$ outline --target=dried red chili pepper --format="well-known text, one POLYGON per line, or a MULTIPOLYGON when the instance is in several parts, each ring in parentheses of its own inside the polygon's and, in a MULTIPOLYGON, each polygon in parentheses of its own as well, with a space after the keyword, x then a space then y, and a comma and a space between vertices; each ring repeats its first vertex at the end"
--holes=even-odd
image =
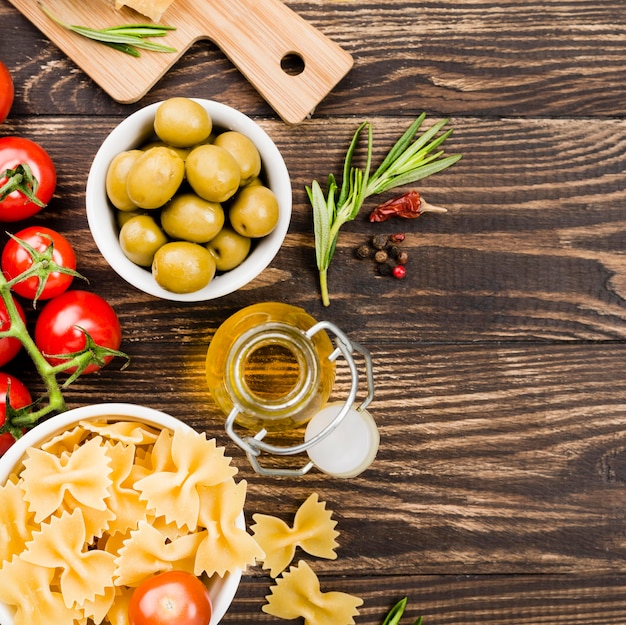
POLYGON ((391 199, 381 204, 374 209, 369 217, 370 222, 382 222, 394 216, 404 218, 416 218, 426 212, 447 212, 447 209, 428 204, 415 189, 391 199))

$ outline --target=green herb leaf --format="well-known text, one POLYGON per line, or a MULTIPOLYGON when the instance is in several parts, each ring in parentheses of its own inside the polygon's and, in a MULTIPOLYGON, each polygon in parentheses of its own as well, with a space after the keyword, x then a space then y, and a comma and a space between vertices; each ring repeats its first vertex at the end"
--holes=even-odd
POLYGON ((355 219, 367 198, 396 187, 412 183, 450 167, 460 159, 461 155, 445 156, 443 150, 436 150, 450 135, 452 130, 441 132, 448 122, 447 119, 439 121, 422 134, 417 134, 427 114, 421 113, 396 142, 374 173, 370 175, 373 147, 373 132, 371 123, 363 121, 354 133, 344 159, 342 183, 340 189, 332 173, 328 177, 328 184, 326 197, 318 182, 314 181, 306 190, 313 210, 314 231, 317 266, 319 271, 322 302, 327 307, 330 303, 327 281, 328 269, 335 251, 340 228, 347 222, 355 219), (367 127, 367 150, 364 168, 354 167, 352 162, 362 131, 367 127))
POLYGON ((101 43, 120 51, 137 57, 141 55, 138 49, 159 52, 167 52, 172 53, 177 51, 175 48, 145 40, 149 37, 163 37, 168 31, 175 30, 175 27, 156 24, 128 24, 100 29, 96 29, 79 25, 68 24, 54 15, 50 11, 42 2, 38 2, 40 8, 48 17, 60 26, 79 35, 101 43))
MULTIPOLYGON (((408 599, 406 596, 394 605, 388 613, 383 622, 382 625, 398 625, 405 611, 408 599)), ((413 625, 422 625, 422 618, 420 615, 413 625)))
POLYGON ((175 27, 159 25, 141 24, 128 24, 124 25, 109 27, 101 30, 105 32, 117 34, 123 34, 136 37, 161 37, 167 35, 170 30, 175 30, 175 27))
POLYGON ((425 111, 412 123, 388 153, 384 160, 374 174, 372 178, 377 178, 384 174, 392 163, 404 152, 410 144, 413 137, 417 132, 426 116, 425 111))
POLYGON ((404 597, 404 598, 397 602, 391 609, 384 620, 382 625, 397 625, 399 622, 405 610, 408 601, 408 597, 404 597))

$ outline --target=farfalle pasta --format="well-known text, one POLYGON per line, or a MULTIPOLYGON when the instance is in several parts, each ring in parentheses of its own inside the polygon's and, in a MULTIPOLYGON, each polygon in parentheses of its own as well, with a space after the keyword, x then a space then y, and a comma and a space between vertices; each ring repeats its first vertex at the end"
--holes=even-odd
POLYGON ((157 573, 172 570, 182 570, 193 574, 195 555, 197 549, 203 537, 202 532, 196 532, 189 534, 185 534, 173 539, 169 538, 156 528, 146 521, 141 521, 136 530, 131 531, 129 539, 125 541, 116 560, 116 567, 115 575, 120 584, 133 587, 137 585, 147 578, 157 573))
POLYGON ((321 591, 318 577, 305 561, 300 561, 297 566, 292 566, 276 583, 271 589, 271 594, 266 596, 267 604, 261 607, 264 612, 283 619, 290 620, 302 617, 305 625, 354 625, 354 616, 358 615, 358 608, 363 602, 361 598, 345 593, 336 591, 326 592, 321 591))
POLYGON ((260 514, 253 515, 254 524, 251 528, 255 539, 265 553, 263 567, 270 570, 270 576, 277 577, 291 562, 298 546, 311 555, 328 559, 337 559, 335 549, 338 545, 336 539, 339 534, 335 529, 337 522, 332 519, 332 512, 326 509, 325 503, 319 501, 317 493, 312 493, 295 514, 293 526, 289 527, 284 521, 272 516, 260 514))
POLYGON ((0 488, 0 601, 15 607, 15 625, 85 624, 128 625, 127 606, 133 588, 150 576, 170 569, 220 576, 243 568, 264 556, 260 546, 240 525, 247 483, 234 481, 236 470, 215 442, 188 428, 160 431, 133 421, 85 421, 36 448, 28 449, 18 470, 0 488))
POLYGON ((58 456, 40 449, 32 448, 25 462, 22 474, 24 497, 29 505, 29 509, 35 513, 35 522, 39 523, 46 519, 61 506, 66 495, 70 495, 79 503, 98 510, 106 510, 105 499, 109 496, 108 489, 111 484, 110 474, 112 470, 110 466, 111 460, 107 454, 101 437, 96 437, 77 447, 75 451, 58 456))
POLYGON ((211 489, 205 488, 200 491, 201 499, 200 525, 206 528, 203 538, 197 550, 193 574, 198 575, 204 573, 211 575, 216 574, 221 577, 226 573, 225 563, 240 563, 235 568, 243 568, 247 562, 263 559, 265 555, 263 550, 256 540, 234 522, 245 502, 246 486, 245 480, 237 483, 233 480, 227 480, 211 489))
POLYGON ((81 426, 84 430, 99 434, 106 438, 121 442, 128 444, 139 445, 143 445, 155 443, 160 433, 160 431, 137 422, 131 421, 119 421, 111 423, 104 421, 100 422, 86 420, 81 422, 81 426))
POLYGON ((110 535, 119 532, 124 533, 137 526, 137 519, 145 518, 148 512, 146 504, 140 498, 140 493, 133 486, 134 481, 131 476, 135 455, 135 447, 131 445, 125 445, 120 442, 108 444, 107 453, 112 460, 111 484, 107 501, 107 507, 114 515, 108 525, 107 530, 110 535))
POLYGON ((103 594, 106 588, 113 586, 114 555, 97 549, 87 549, 85 522, 80 508, 76 508, 70 515, 66 511, 60 516, 51 518, 49 522, 42 524, 41 529, 33 534, 33 539, 26 544, 26 549, 20 556, 23 560, 32 564, 59 571, 59 588, 67 608, 81 605, 86 601, 93 601, 97 595, 103 594))
POLYGON ((200 508, 200 488, 216 485, 230 478, 236 473, 236 469, 230 465, 230 459, 225 457, 223 447, 219 451, 213 439, 207 440, 205 435, 199 435, 195 432, 178 430, 176 436, 172 437, 170 451, 172 466, 162 468, 154 467, 149 475, 135 483, 135 487, 141 492, 140 499, 147 501, 149 507, 154 509, 158 516, 164 516, 167 522, 174 522, 179 527, 197 527, 200 508))
POLYGON ((50 568, 31 564, 23 560, 18 556, 14 556, 10 562, 5 562, 0 570, 0 600, 7 604, 16 606, 14 625, 23 625, 73 623, 83 617, 79 609, 67 607, 60 592, 54 589, 55 570, 50 568))
POLYGON ((17 477, 12 477, 4 486, 0 487, 0 561, 9 560, 14 553, 21 552, 28 540, 32 537, 32 533, 36 526, 34 522, 34 516, 28 509, 28 505, 24 498, 24 494, 18 483, 17 477))

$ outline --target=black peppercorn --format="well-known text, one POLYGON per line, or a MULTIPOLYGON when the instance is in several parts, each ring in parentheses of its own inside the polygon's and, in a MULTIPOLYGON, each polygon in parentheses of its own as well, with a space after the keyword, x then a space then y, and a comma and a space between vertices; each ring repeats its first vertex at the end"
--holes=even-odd
POLYGON ((406 251, 400 250, 396 258, 396 262, 399 264, 403 265, 407 263, 408 261, 408 255, 406 251))
POLYGON ((365 259, 369 257, 371 253, 371 252, 370 248, 366 245, 362 245, 357 248, 355 253, 356 253, 357 258, 361 259, 365 259))
POLYGON ((376 252, 374 257, 376 262, 379 263, 383 263, 387 261, 388 259, 388 253, 384 250, 381 249, 376 252))
POLYGON ((373 247, 380 250, 385 248, 388 242, 388 235, 378 234, 373 237, 372 242, 373 247))
POLYGON ((379 276, 388 276, 392 275, 393 269, 392 265, 391 264, 387 262, 382 262, 384 263, 380 263, 377 267, 379 276))
POLYGON ((394 259, 396 259, 401 251, 399 246, 395 245, 392 245, 389 249, 389 256, 394 259))

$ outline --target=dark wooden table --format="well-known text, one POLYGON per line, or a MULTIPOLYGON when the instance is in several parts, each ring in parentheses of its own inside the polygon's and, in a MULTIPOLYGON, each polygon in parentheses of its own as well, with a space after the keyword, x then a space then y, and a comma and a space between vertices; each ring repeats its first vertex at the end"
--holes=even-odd
MULTIPOLYGON (((460 0, 455 1, 319 0, 287 4, 352 53, 356 66, 307 121, 296 126, 285 125, 211 42, 198 42, 141 103, 117 105, 6 1, 0 2, 0 56, 15 77, 15 105, 0 135, 19 134, 40 141, 52 155, 59 171, 58 191, 48 209, 32 220, 64 231, 78 249, 80 270, 120 314, 130 366, 122 372, 113 366, 75 383, 65 394, 70 407, 105 401, 129 401, 165 410, 225 443, 249 488, 246 513, 265 512, 290 522, 297 507, 315 490, 335 513, 341 542, 337 561, 308 559, 322 580, 322 589, 348 592, 364 598, 357 624, 377 625, 394 601, 409 596, 408 620, 423 614, 425 624, 575 623, 600 625, 626 623, 626 128, 626 13, 620 0, 460 0), (89 233, 84 207, 86 175, 98 146, 117 123, 140 106, 175 95, 212 98, 238 108, 256 119, 281 148, 293 180, 294 214, 285 245, 269 268, 247 288, 216 301, 179 305, 146 296, 125 283, 103 262, 89 233), (204 381, 204 357, 214 331, 228 316, 246 305, 276 299, 306 308, 315 318, 331 320, 373 352, 377 396, 370 407, 382 432, 380 454, 370 470, 353 480, 331 479, 316 471, 298 479, 259 477, 249 468, 244 454, 226 437, 204 381), (357 124, 372 120, 378 158, 418 113, 424 110, 432 120, 449 116, 454 132, 446 148, 464 155, 462 162, 418 187, 431 202, 450 208, 446 215, 372 226, 364 214, 344 228, 330 273, 332 306, 322 307, 317 284, 311 214, 303 186, 336 171, 357 124), (355 260, 352 250, 377 232, 404 230, 410 259, 405 280, 377 277, 371 264, 355 260)), ((262 569, 247 570, 225 624, 281 622, 261 612, 271 581, 262 569)), ((22 375, 29 376, 28 362, 17 362, 22 375)), ((31 371, 29 382, 36 393, 39 383, 31 371)))

